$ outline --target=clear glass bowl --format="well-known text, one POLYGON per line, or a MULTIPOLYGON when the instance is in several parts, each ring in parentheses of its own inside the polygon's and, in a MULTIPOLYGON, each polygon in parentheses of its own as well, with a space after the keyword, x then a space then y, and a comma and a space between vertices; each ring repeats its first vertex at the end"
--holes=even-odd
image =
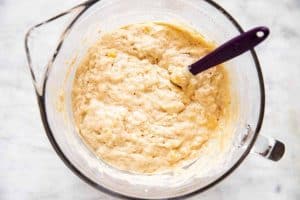
POLYGON ((237 58, 225 65, 230 73, 231 87, 237 99, 233 104, 238 106, 239 115, 236 119, 235 130, 231 153, 217 169, 205 175, 200 176, 193 164, 187 168, 193 169, 179 175, 169 174, 145 175, 133 174, 118 170, 107 165, 96 157, 81 140, 74 124, 71 105, 71 91, 74 75, 79 62, 89 46, 99 37, 99 31, 108 31, 123 25, 150 21, 181 22, 189 25, 201 32, 206 38, 220 44, 243 32, 239 24, 221 7, 211 0, 158 0, 154 1, 148 0, 90 0, 31 28, 26 35, 25 44, 27 57, 38 99, 42 119, 48 138, 59 156, 70 169, 87 183, 100 190, 110 194, 124 197, 154 199, 182 197, 199 193, 213 186, 234 171, 251 151, 272 160, 276 161, 280 159, 284 152, 284 145, 279 141, 259 135, 263 119, 265 98, 263 79, 258 60, 254 50, 237 58), (57 32, 60 36, 58 44, 56 38, 57 32), (60 99, 60 104, 58 100, 61 94, 65 97, 60 99), (252 148, 256 140, 255 148, 252 148))

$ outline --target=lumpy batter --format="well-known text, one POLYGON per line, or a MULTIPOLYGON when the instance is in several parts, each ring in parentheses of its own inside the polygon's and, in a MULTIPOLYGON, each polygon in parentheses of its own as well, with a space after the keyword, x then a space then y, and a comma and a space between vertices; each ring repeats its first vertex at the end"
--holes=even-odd
POLYGON ((154 173, 177 168, 192 160, 202 156, 203 150, 210 139, 218 137, 228 122, 230 98, 230 94, 227 73, 222 65, 208 70, 194 77, 184 70, 189 65, 213 50, 214 45, 206 41, 199 33, 184 27, 165 23, 154 22, 150 23, 132 24, 107 33, 103 33, 96 44, 91 47, 77 70, 72 91, 72 102, 75 121, 79 132, 85 142, 102 160, 119 169, 140 173, 154 173))

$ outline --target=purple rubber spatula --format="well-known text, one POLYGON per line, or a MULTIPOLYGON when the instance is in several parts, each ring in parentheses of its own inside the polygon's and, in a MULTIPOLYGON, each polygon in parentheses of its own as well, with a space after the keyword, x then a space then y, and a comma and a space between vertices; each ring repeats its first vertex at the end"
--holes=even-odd
POLYGON ((188 67, 189 71, 194 75, 195 75, 208 69, 229 60, 242 54, 249 50, 253 49, 254 47, 263 41, 267 38, 270 32, 268 28, 266 27, 257 27, 238 36, 230 40, 224 44, 219 47, 218 48, 201 59, 188 67))

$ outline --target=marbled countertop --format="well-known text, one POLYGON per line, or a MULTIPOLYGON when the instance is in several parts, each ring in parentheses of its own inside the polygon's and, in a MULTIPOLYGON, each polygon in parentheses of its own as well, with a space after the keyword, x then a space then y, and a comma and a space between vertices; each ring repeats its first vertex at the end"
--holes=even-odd
MULTIPOLYGON (((43 129, 34 92, 25 57, 23 40, 26 30, 31 26, 82 1, 79 0, 47 0, 0 0, 0 138, 0 199, 115 199, 93 189, 78 178, 65 166, 52 149, 43 129)), ((266 113, 262 133, 276 137, 285 142, 287 150, 284 158, 278 164, 257 157, 249 156, 236 172, 220 184, 199 196, 192 199, 215 200, 229 199, 233 200, 250 199, 294 200, 300 199, 300 61, 300 0, 217 0, 220 4, 235 16, 245 29, 258 25, 268 25, 272 31, 271 38, 257 49, 265 79, 267 99, 266 113)))

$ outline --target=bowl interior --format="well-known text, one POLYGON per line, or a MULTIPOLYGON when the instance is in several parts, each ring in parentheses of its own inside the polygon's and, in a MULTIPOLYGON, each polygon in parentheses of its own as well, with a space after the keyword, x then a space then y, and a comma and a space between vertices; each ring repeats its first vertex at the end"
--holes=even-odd
POLYGON ((125 1, 119 0, 103 0, 92 4, 76 21, 64 39, 63 44, 50 68, 45 90, 45 108, 49 127, 58 147, 62 152, 61 157, 68 160, 79 176, 100 189, 106 188, 117 193, 127 196, 152 199, 157 198, 168 198, 182 196, 197 191, 202 191, 220 180, 246 156, 253 141, 261 113, 262 84, 258 70, 258 63, 250 52, 225 64, 230 74, 231 86, 233 97, 232 106, 238 113, 234 120, 233 140, 227 156, 218 161, 217 166, 214 161, 207 160, 209 166, 216 166, 207 169, 203 166, 192 165, 182 172, 177 174, 172 173, 153 175, 138 175, 114 169, 98 159, 81 140, 74 124, 71 105, 71 95, 72 85, 77 66, 91 44, 96 41, 99 36, 99 32, 108 31, 127 24, 154 21, 174 22, 187 24, 197 30, 209 40, 213 41, 217 44, 221 44, 240 33, 238 26, 216 5, 212 1, 188 0, 163 0, 151 1, 129 0, 125 1), (62 93, 64 97, 62 102, 64 110, 63 113, 57 109, 57 100, 62 93))

